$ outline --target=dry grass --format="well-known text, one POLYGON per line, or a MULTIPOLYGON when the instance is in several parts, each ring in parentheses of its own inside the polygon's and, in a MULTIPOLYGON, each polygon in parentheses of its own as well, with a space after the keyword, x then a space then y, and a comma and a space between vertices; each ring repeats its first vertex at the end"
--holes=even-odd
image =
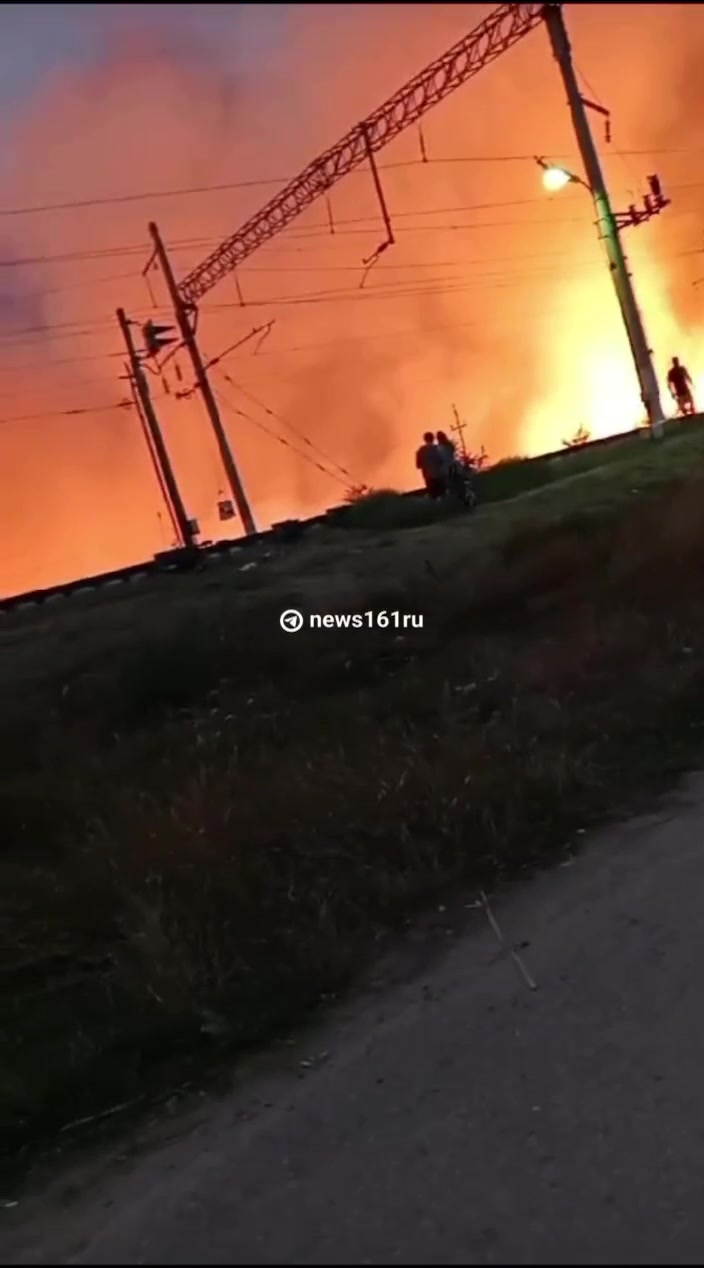
POLYGON ((75 1119, 146 1093, 193 1054, 256 1042, 350 979, 381 929, 388 929, 449 884, 489 884, 538 863, 562 847, 573 829, 619 806, 657 773, 662 779, 699 756, 704 674, 704 480, 682 477, 702 448, 683 437, 665 451, 642 446, 625 471, 616 463, 479 515, 384 536, 328 531, 244 573, 229 570, 170 580, 99 606, 87 599, 43 619, 8 619, 2 637, 4 731, 10 757, 0 781, 3 818, 0 997, 0 1093, 6 1142, 14 1149, 75 1119), (364 607, 423 612, 425 628, 399 637, 386 631, 280 633, 276 613, 286 605, 330 611, 364 607))

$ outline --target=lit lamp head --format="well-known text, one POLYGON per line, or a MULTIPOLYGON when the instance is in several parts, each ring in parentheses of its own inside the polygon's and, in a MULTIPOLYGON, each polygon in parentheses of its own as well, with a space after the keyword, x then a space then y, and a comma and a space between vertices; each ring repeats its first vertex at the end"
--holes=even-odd
POLYGON ((543 168, 542 181, 545 190, 552 193, 561 191, 569 184, 575 181, 575 177, 568 171, 560 167, 547 165, 543 168))

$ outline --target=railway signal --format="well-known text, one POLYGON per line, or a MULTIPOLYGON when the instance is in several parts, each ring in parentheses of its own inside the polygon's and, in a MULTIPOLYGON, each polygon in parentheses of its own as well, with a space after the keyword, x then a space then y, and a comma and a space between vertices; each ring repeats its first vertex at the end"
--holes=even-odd
POLYGON ((158 325, 149 319, 142 327, 143 338, 146 354, 150 358, 156 358, 162 349, 178 342, 178 336, 175 331, 175 327, 171 325, 158 325))

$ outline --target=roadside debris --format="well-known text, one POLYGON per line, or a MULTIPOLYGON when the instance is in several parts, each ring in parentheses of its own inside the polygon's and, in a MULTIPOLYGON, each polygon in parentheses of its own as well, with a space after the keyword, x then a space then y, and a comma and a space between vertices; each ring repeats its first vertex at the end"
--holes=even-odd
POLYGON ((538 989, 537 984, 528 971, 514 946, 509 946, 504 937, 492 912, 486 895, 484 891, 480 891, 480 901, 491 927, 503 949, 508 951, 521 977, 530 990, 534 991, 538 989))

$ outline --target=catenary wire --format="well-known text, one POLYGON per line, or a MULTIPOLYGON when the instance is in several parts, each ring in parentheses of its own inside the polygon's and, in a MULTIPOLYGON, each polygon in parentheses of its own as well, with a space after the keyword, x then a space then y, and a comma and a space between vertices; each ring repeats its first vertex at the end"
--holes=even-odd
MULTIPOLYGON (((49 202, 0 209, 0 215, 9 217, 49 213, 167 198, 173 198, 272 186, 283 186, 293 178, 287 176, 178 187, 162 190, 144 190, 131 193, 91 197, 86 199, 49 202)), ((454 164, 495 164, 534 161, 535 157, 531 152, 499 155, 473 155, 439 156, 393 161, 376 165, 380 171, 454 164)), ((618 157, 644 157, 686 155, 704 152, 704 147, 655 147, 618 150, 618 157)), ((571 159, 579 156, 571 152, 556 152, 555 158, 571 159)), ((357 170, 349 175, 362 175, 364 171, 357 170)))
POLYGON ((308 454, 298 449, 289 441, 232 403, 219 387, 216 391, 216 396, 227 409, 237 416, 243 418, 283 446, 289 449, 300 458, 307 462, 323 474, 334 480, 339 484, 346 487, 347 482, 340 476, 327 468, 308 454))
POLYGON ((287 419, 279 412, 266 405, 250 391, 237 382, 225 371, 221 370, 221 374, 234 388, 275 421, 282 425, 305 444, 311 451, 317 453, 322 460, 338 470, 338 472, 348 480, 354 479, 351 473, 329 454, 313 441, 299 428, 287 419))

